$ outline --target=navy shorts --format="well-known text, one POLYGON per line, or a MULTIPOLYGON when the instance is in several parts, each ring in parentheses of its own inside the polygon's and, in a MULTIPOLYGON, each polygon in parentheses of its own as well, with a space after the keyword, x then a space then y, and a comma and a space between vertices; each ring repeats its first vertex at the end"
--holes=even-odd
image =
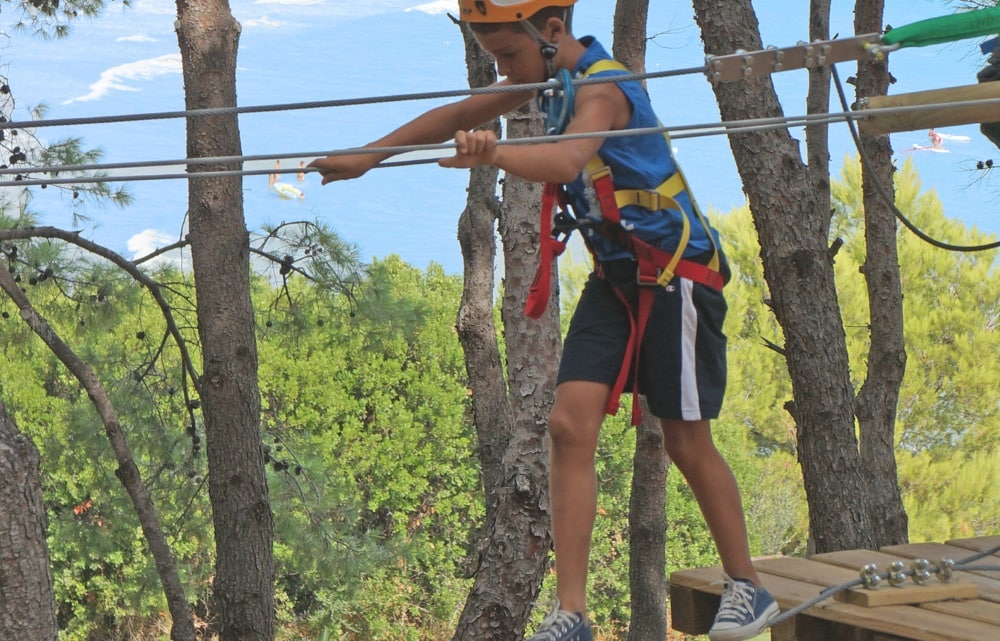
MULTIPOLYGON (((640 393, 645 394, 651 413, 660 418, 694 420, 717 418, 721 409, 726 383, 726 338, 722 330, 727 308, 723 294, 716 289, 676 276, 666 287, 658 287, 642 344, 638 372, 640 393)), ((634 309, 639 287, 635 278, 635 263, 631 261, 616 261, 602 265, 606 278, 591 274, 585 286, 565 339, 557 382, 576 381, 598 382, 613 387, 619 375, 630 334, 630 324, 627 309, 613 288, 618 288, 634 309)), ((634 367, 624 391, 632 391, 634 367)), ((728 268, 723 257, 723 274, 728 280, 728 268)))

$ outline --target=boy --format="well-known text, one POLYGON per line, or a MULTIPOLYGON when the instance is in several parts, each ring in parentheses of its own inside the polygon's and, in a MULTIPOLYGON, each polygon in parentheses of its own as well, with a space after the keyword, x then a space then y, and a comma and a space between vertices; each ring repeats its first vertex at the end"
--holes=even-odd
MULTIPOLYGON (((565 185, 566 197, 580 220, 620 215, 620 224, 591 227, 585 232, 597 266, 585 287, 564 344, 555 399, 548 425, 551 442, 550 493, 557 585, 557 605, 531 639, 535 641, 592 641, 585 613, 585 588, 597 493, 594 459, 599 431, 606 408, 614 408, 627 378, 634 379, 662 426, 667 454, 686 478, 706 518, 726 574, 721 606, 709 636, 712 641, 736 641, 757 635, 779 612, 773 599, 762 586, 750 560, 744 516, 735 477, 713 444, 709 420, 718 416, 725 384, 725 337, 721 330, 726 308, 720 289, 729 274, 714 232, 696 210, 662 133, 622 137, 587 137, 529 146, 498 146, 493 132, 473 129, 533 99, 531 91, 476 95, 429 111, 367 146, 371 148, 442 142, 454 136, 456 155, 438 161, 442 167, 469 168, 489 164, 528 180, 565 185), (595 157, 612 171, 615 203, 601 207, 587 192, 601 182, 584 167, 595 157), (640 338, 633 328, 637 321, 650 329, 640 338)), ((480 45, 495 58, 501 86, 543 82, 562 70, 596 76, 626 73, 593 38, 575 39, 568 26, 574 0, 459 0, 460 18, 470 24, 480 45)), ((581 85, 565 92, 572 108, 561 122, 550 117, 550 132, 571 134, 654 127, 658 124, 645 91, 636 80, 581 85)), ((310 164, 327 182, 358 177, 391 154, 371 154, 319 158, 310 164)))

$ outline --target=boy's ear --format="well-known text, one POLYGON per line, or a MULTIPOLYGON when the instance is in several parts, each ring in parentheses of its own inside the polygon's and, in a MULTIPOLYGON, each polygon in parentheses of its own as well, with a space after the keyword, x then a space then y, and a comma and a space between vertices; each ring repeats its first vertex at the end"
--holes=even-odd
POLYGON ((553 16, 546 21, 544 35, 548 38, 556 35, 563 36, 568 35, 568 28, 564 21, 557 17, 553 16))

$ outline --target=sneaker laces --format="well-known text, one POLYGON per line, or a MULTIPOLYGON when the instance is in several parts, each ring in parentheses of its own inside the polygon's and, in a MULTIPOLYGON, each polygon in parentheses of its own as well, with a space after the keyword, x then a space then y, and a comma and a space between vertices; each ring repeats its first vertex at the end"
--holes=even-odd
POLYGON ((555 606, 550 614, 545 617, 532 637, 530 641, 560 641, 568 631, 577 626, 580 621, 580 615, 560 609, 557 601, 555 606))
POLYGON ((748 617, 753 618, 753 611, 752 598, 756 590, 755 586, 751 583, 729 579, 724 586, 720 608, 717 614, 716 620, 727 620, 742 621, 748 617))

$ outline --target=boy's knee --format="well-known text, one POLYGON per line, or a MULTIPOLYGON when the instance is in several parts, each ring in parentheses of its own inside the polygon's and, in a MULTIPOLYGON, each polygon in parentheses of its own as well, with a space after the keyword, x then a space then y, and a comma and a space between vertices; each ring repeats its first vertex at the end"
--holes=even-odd
POLYGON ((715 446, 711 435, 708 421, 695 421, 669 420, 663 419, 661 423, 663 434, 664 450, 674 463, 682 464, 690 459, 703 457, 707 454, 715 451, 715 446))
POLYGON ((596 435, 600 425, 590 426, 571 412, 563 410, 557 404, 549 415, 548 426, 548 432, 554 448, 587 446, 596 447, 596 435))

